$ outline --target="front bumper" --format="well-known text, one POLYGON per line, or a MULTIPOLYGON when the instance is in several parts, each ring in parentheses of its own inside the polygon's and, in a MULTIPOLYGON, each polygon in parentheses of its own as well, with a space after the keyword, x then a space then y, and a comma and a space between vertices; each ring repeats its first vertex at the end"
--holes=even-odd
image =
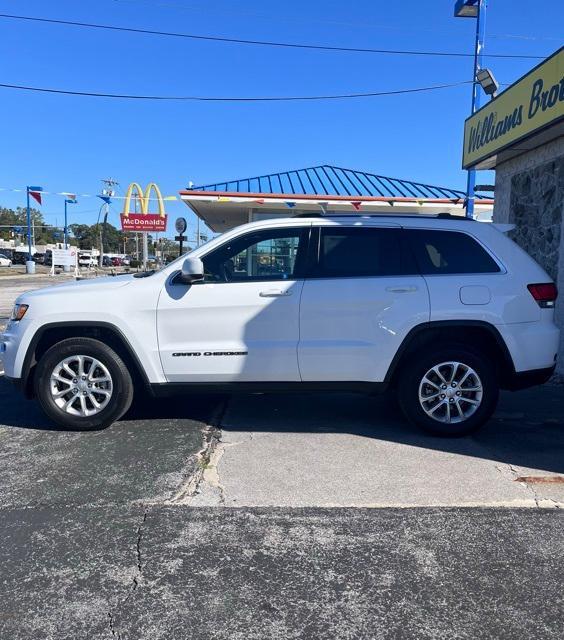
POLYGON ((2 359, 4 369, 5 377, 15 379, 22 377, 23 361, 33 333, 33 329, 27 317, 17 322, 9 321, 5 328, 4 332, 0 334, 0 356, 2 359))

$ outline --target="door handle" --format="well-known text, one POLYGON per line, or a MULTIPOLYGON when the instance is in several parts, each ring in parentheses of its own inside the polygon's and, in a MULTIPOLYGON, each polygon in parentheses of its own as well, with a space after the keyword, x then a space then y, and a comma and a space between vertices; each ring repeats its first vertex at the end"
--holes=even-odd
POLYGON ((260 297, 283 297, 292 295, 292 292, 289 290, 269 290, 265 291, 261 291, 259 294, 260 297))
POLYGON ((386 288, 386 291, 396 293, 407 293, 414 292, 418 290, 418 286, 391 286, 386 288))

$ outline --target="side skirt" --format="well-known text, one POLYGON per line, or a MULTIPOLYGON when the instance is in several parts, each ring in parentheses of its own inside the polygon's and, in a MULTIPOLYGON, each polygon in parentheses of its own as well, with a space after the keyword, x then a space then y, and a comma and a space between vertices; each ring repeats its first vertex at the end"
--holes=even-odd
POLYGON ((185 394, 244 394, 309 393, 357 393, 367 395, 375 395, 383 393, 389 388, 389 384, 382 382, 377 383, 363 382, 221 382, 215 383, 200 382, 186 383, 155 383, 150 385, 150 391, 154 397, 167 397, 185 394))

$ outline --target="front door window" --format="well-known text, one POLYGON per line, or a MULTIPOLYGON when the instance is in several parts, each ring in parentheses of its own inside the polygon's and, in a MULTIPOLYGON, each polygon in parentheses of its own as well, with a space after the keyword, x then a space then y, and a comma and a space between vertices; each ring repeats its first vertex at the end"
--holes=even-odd
POLYGON ((299 228, 263 230, 241 236, 226 243, 203 258, 205 277, 203 282, 242 282, 288 280, 296 279, 299 274, 305 248, 306 227, 299 228))

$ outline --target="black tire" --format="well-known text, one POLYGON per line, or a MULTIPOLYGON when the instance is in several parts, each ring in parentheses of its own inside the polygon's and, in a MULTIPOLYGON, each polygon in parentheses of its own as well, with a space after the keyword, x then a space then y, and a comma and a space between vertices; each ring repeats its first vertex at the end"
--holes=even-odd
MULTIPOLYGON (((429 433, 440 436, 453 437, 465 436, 474 432, 484 425, 492 415, 497 405, 499 394, 499 385, 495 365, 482 353, 466 346, 453 344, 434 350, 430 348, 419 352, 410 358, 400 370, 397 387, 398 398, 402 411, 409 421, 429 433), (419 387, 426 373, 440 363, 458 362, 474 370, 481 382, 482 394, 480 404, 471 415, 459 422, 447 423, 431 417, 426 413, 419 400, 419 387)), ((456 419, 460 419, 459 413, 449 407, 456 419)), ((462 400, 461 407, 471 407, 462 400)), ((471 393, 461 393, 471 398, 471 393)), ((427 407, 435 407, 430 402, 427 407)), ((441 408, 439 414, 443 413, 441 408)))
POLYGON ((134 389, 131 376, 124 362, 114 350, 98 340, 90 338, 82 338, 78 337, 64 340, 54 345, 40 358, 34 377, 35 394, 43 411, 58 425, 68 430, 86 431, 106 428, 123 416, 129 408, 132 402, 134 389), (79 355, 93 357, 105 366, 110 374, 113 386, 112 393, 107 405, 96 414, 89 416, 79 416, 68 413, 58 406, 52 396, 50 387, 51 383, 51 375, 59 363, 66 358, 79 355))

